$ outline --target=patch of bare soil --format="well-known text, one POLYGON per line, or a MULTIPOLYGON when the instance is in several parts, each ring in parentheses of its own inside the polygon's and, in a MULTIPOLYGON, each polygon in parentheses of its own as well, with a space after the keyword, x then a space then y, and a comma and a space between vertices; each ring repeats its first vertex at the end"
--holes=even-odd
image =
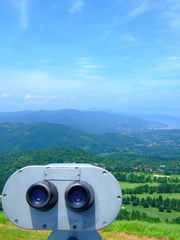
POLYGON ((102 232, 101 234, 103 238, 103 240, 169 240, 169 238, 160 238, 162 239, 158 238, 145 236, 140 236, 133 234, 129 234, 121 232, 115 231, 111 231, 113 232, 102 232))
MULTIPOLYGON (((169 238, 159 238, 144 236, 140 236, 133 234, 129 234, 121 232, 116 231, 106 232, 100 231, 101 237, 102 235, 103 240, 169 240, 169 238)), ((13 229, 19 228, 14 225, 15 224, 9 223, 8 225, 0 224, 0 228, 13 229)), ((52 232, 50 231, 44 231, 36 230, 35 232, 41 235, 49 236, 48 235, 52 232)), ((29 230, 22 229, 22 231, 27 231, 29 230)), ((34 236, 36 236, 35 234, 34 236)))

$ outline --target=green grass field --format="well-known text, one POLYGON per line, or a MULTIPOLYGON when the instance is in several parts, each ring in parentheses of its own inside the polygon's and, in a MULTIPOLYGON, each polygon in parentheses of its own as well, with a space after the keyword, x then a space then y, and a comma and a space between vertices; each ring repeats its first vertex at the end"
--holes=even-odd
MULTIPOLYGON (((154 217, 158 218, 163 222, 165 223, 166 219, 168 219, 170 221, 174 218, 180 217, 180 212, 174 211, 170 212, 172 213, 162 212, 158 212, 160 211, 156 208, 148 207, 150 208, 144 208, 141 206, 124 205, 123 207, 130 211, 134 210, 135 211, 140 211, 142 214, 143 212, 145 213, 150 217, 154 217)), ((149 196, 152 198, 156 198, 160 195, 164 198, 162 199, 170 198, 170 199, 174 198, 176 199, 180 199, 180 194, 178 193, 173 193, 167 194, 163 193, 163 194, 156 193, 150 194, 144 193, 142 194, 133 194, 140 198, 145 198, 149 196)), ((129 188, 133 188, 144 184, 140 183, 135 183, 121 182, 120 184, 122 188, 122 189, 129 188)), ((150 183, 151 187, 153 185, 158 185, 158 183, 150 183)), ((127 194, 124 196, 131 196, 131 194, 127 194)))
MULTIPOLYGON (((148 197, 148 196, 152 198, 156 198, 160 196, 160 194, 163 198, 164 199, 168 198, 170 199, 174 198, 176 199, 180 199, 180 194, 178 193, 162 193, 164 194, 156 193, 151 194, 145 193, 141 194, 132 194, 140 198, 144 197, 144 198, 148 197)), ((127 194, 124 196, 129 196, 130 198, 131 194, 127 194)))
MULTIPOLYGON (((146 184, 147 183, 135 183, 123 182, 119 182, 122 189, 133 188, 140 186, 142 186, 146 184)), ((148 185, 153 186, 157 186, 160 184, 155 182, 154 182, 152 183, 148 183, 148 185)))
POLYGON ((2 208, 2 197, 0 195, 0 208, 2 208))
POLYGON ((180 240, 180 230, 178 225, 167 224, 163 223, 149 223, 138 221, 114 221, 111 225, 104 230, 105 232, 108 231, 120 231, 131 234, 131 233, 143 236, 155 237, 164 240, 180 240))
MULTIPOLYGON (((155 217, 160 219, 162 223, 152 223, 141 221, 124 221, 115 220, 111 225, 104 229, 100 231, 103 240, 156 240, 180 240, 180 229, 179 225, 175 224, 168 224, 165 222, 167 218, 170 222, 173 218, 180 217, 180 212, 171 211, 171 213, 163 212, 159 212, 159 210, 155 208, 150 207, 148 208, 144 208, 141 206, 124 205, 125 208, 130 211, 135 210, 146 213, 150 217, 155 217)), ((8 221, 4 213, 0 210, 0 240, 46 240, 51 232, 49 231, 38 231, 26 230, 18 228, 8 221)), ((149 196, 153 197, 157 197, 161 195, 165 198, 171 198, 180 199, 180 194, 176 193, 168 194, 161 194, 155 193, 153 194, 138 194, 137 196, 141 198, 149 196)), ((128 188, 132 188, 145 184, 139 183, 134 183, 120 182, 120 184, 123 189, 128 188)), ((150 183, 150 185, 158 185, 158 183, 150 183)), ((1 196, 0 201, 1 203, 1 196)))
MULTIPOLYGON (((112 224, 100 232, 104 240, 147 240, 180 240, 180 233, 178 225, 155 223, 151 223, 136 221, 114 221, 112 224)), ((26 230, 18 228, 7 220, 5 215, 1 210, 0 215, 0 240, 46 240, 51 231, 38 231, 26 230)))
POLYGON ((150 217, 154 217, 158 218, 163 222, 167 221, 165 220, 167 219, 171 221, 174 218, 180 217, 180 212, 172 211, 171 213, 163 212, 158 212, 160 211, 156 208, 148 207, 150 208, 144 208, 141 206, 136 206, 128 205, 124 205, 126 206, 122 206, 126 209, 130 211, 134 210, 137 211, 135 210, 142 212, 140 213, 145 213, 150 217))

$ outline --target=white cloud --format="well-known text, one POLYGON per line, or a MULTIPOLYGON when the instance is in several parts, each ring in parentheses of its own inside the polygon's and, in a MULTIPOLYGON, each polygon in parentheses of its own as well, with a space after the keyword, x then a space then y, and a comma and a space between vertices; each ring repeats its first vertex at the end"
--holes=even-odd
POLYGON ((79 69, 75 69, 73 75, 74 77, 79 78, 83 80, 98 79, 100 78, 100 75, 94 74, 96 73, 90 70, 91 69, 77 68, 79 69))
POLYGON ((12 3, 16 8, 18 12, 20 24, 21 28, 25 30, 26 29, 29 27, 29 15, 28 17, 29 4, 31 0, 10 0, 12 3))
POLYGON ((179 30, 180 28, 180 1, 178 0, 166 0, 167 4, 167 10, 164 12, 164 16, 167 21, 168 24, 171 30, 179 30))
POLYGON ((8 93, 3 93, 1 94, 0 95, 1 98, 6 98, 12 96, 8 93))
POLYGON ((143 14, 151 9, 151 7, 148 1, 142 1, 140 5, 134 8, 130 11, 126 17, 126 21, 130 21, 133 20, 143 14))
POLYGON ((4 87, 0 89, 2 93, 11 92, 18 93, 18 96, 28 94, 28 93, 33 96, 26 96, 26 98, 30 98, 40 96, 48 96, 53 99, 56 95, 59 96, 59 94, 76 91, 80 91, 84 88, 86 83, 82 79, 78 79, 74 77, 69 74, 72 70, 72 65, 70 70, 66 72, 68 73, 64 72, 58 76, 55 74, 44 71, 32 70, 27 70, 7 68, 0 69, 0 85, 4 87))
POLYGON ((118 98, 117 97, 116 102, 123 103, 129 102, 129 99, 127 98, 118 98))
POLYGON ((24 97, 25 100, 36 99, 44 99, 45 97, 44 96, 40 96, 28 94, 27 93, 24 97))
POLYGON ((50 95, 52 96, 47 96, 47 99, 56 99, 60 97, 56 95, 50 95))
POLYGON ((70 96, 69 99, 69 101, 75 101, 77 98, 73 96, 70 96))
POLYGON ((124 41, 127 42, 137 42, 138 41, 137 38, 134 37, 130 35, 124 35, 120 38, 124 41))
POLYGON ((43 59, 42 60, 41 58, 40 63, 47 64, 52 62, 52 60, 47 58, 43 59))
POLYGON ((98 75, 83 75, 82 78, 89 80, 94 80, 102 78, 98 75))
MULTIPOLYGON (((109 29, 112 30, 112 28, 116 27, 120 25, 128 23, 132 21, 149 11, 154 7, 154 3, 150 0, 119 0, 118 2, 119 14, 115 15, 112 20, 108 26, 109 29), (126 7, 126 8, 124 7, 125 5, 126 7)), ((107 36, 108 38, 111 32, 107 31, 102 39, 102 40, 106 39, 107 36)))
POLYGON ((81 0, 76 0, 73 4, 69 10, 69 13, 74 14, 75 14, 82 11, 85 5, 83 1, 81 0))
POLYGON ((50 100, 60 98, 56 95, 52 95, 48 96, 38 95, 26 94, 24 97, 25 100, 38 99, 45 99, 50 100))
POLYGON ((78 64, 83 65, 90 64, 92 61, 92 59, 88 57, 83 57, 79 58, 76 62, 78 64))
POLYGON ((180 60, 180 56, 172 56, 167 59, 171 60, 180 60))
POLYGON ((101 65, 94 65, 96 64, 88 65, 89 64, 83 66, 84 69, 101 69, 105 66, 101 65))
POLYGON ((18 61, 14 63, 17 65, 25 65, 26 63, 22 61, 18 61))
POLYGON ((163 71, 167 75, 171 74, 171 75, 175 73, 176 75, 178 71, 179 73, 180 65, 180 56, 170 56, 168 57, 159 59, 159 61, 157 61, 156 68, 155 66, 154 70, 163 71))
POLYGON ((73 76, 86 80, 92 80, 99 79, 101 78, 100 71, 105 67, 102 65, 98 64, 94 64, 92 59, 88 57, 81 57, 81 58, 77 60, 75 64, 78 66, 74 71, 73 76))

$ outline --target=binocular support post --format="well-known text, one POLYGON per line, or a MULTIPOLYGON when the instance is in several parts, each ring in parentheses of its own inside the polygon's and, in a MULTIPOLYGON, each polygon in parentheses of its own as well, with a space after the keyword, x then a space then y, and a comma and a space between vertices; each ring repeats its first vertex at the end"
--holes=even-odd
POLYGON ((48 240, 102 240, 102 238, 98 232, 96 231, 87 231, 89 232, 85 231, 84 232, 76 231, 64 231, 56 230, 58 231, 53 231, 49 237, 48 240))

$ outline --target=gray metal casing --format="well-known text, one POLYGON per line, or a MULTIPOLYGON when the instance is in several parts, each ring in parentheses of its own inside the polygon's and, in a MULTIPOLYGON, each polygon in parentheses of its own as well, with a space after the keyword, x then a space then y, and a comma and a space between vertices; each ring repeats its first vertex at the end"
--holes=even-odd
POLYGON ((66 240, 76 238, 74 239, 81 240, 102 240, 102 238, 98 232, 92 231, 87 232, 83 231, 84 232, 72 231, 56 231, 52 232, 48 239, 49 240, 66 240))
POLYGON ((87 164, 49 164, 51 165, 39 166, 30 166, 23 168, 16 172, 9 178, 4 187, 2 202, 3 208, 8 218, 15 224, 20 227, 28 229, 40 229, 75 231, 93 231, 101 229, 113 222, 120 210, 122 202, 122 192, 119 184, 112 174, 101 168, 87 164), (26 192, 31 185, 42 180, 47 180, 53 183, 56 187, 58 191, 58 202, 53 208, 48 211, 39 211, 29 206, 26 200, 26 192), (94 204, 88 209, 82 212, 75 212, 66 206, 65 193, 68 186, 77 182, 86 182, 91 186, 94 192, 95 198, 94 204))

